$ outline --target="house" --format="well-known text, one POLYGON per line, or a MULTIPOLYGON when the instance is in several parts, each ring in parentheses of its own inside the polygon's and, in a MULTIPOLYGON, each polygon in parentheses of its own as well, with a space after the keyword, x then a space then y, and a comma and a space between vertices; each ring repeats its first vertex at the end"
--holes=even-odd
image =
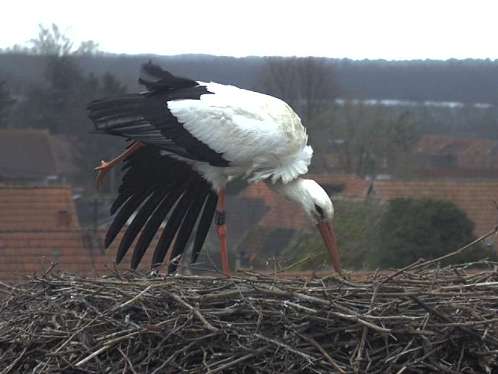
POLYGON ((58 263, 65 271, 91 272, 92 268, 89 255, 83 245, 79 224, 72 199, 71 189, 67 187, 0 186, 0 280, 17 280, 27 275, 47 269, 51 263, 58 263))
POLYGON ((70 144, 64 137, 51 135, 48 130, 26 129, 0 129, 0 183, 9 183, 39 185, 45 185, 62 182, 69 176, 75 175, 78 171, 74 161, 74 152, 70 144))
MULTIPOLYGON (((86 274, 104 274, 115 269, 114 260, 120 237, 114 242, 110 249, 104 251, 102 246, 104 231, 85 230, 80 227, 73 200, 72 189, 68 186, 44 186, 40 187, 24 186, 5 186, 0 186, 0 280, 14 281, 37 272, 46 271, 52 264, 56 264, 56 270, 86 274)), ((150 269, 150 257, 153 251, 149 250, 143 262, 143 269, 150 269)), ((118 269, 129 269, 129 254, 123 262, 118 269)))
POLYGON ((472 138, 462 138, 440 135, 423 135, 414 147, 414 155, 417 175, 424 177, 439 178, 457 177, 464 178, 498 178, 498 141, 490 139, 472 138))

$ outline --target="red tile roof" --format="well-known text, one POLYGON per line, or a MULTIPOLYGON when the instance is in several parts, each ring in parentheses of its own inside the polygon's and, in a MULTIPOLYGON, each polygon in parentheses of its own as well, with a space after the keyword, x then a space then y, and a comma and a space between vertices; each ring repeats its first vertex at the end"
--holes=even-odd
POLYGON ((79 224, 72 198, 71 188, 67 187, 14 187, 0 187, 0 279, 15 279, 44 269, 52 262, 57 262, 64 270, 73 271, 80 270, 86 272, 91 270, 88 254, 83 245, 79 224))
POLYGON ((456 163, 455 167, 466 169, 470 169, 474 168, 481 169, 498 169, 498 141, 489 139, 477 138, 460 138, 448 136, 436 135, 425 135, 420 138, 415 147, 415 152, 420 154, 433 155, 440 155, 438 156, 449 155, 455 157, 456 163))
POLYGON ((375 181, 373 185, 373 191, 375 196, 383 200, 388 200, 405 197, 412 198, 427 198, 447 200, 454 202, 459 207, 466 212, 467 216, 475 223, 475 234, 479 236, 487 232, 497 224, 498 213, 493 202, 498 200, 498 180, 488 181, 462 180, 400 181, 389 180, 391 181, 375 181))
MULTIPOLYGON (((17 280, 25 276, 47 269, 52 263, 56 263, 58 270, 88 274, 103 274, 116 269, 129 269, 133 245, 120 265, 116 267, 113 262, 123 234, 124 230, 117 236, 108 250, 102 248, 106 231, 85 230, 80 227, 73 200, 71 188, 66 186, 60 187, 38 187, 0 186, 0 280, 17 280)), ((152 254, 157 243, 158 237, 156 237, 147 251, 141 263, 140 269, 146 270, 150 269, 152 254)))
POLYGON ((75 230, 44 232, 14 231, 10 231, 4 232, 0 230, 0 279, 5 280, 17 280, 27 275, 47 269, 51 263, 57 263, 59 269, 72 272, 81 272, 88 273, 92 271, 90 258, 82 243, 80 231, 75 230))
POLYGON ((338 192, 331 192, 332 198, 341 198, 353 200, 364 200, 367 196, 370 187, 372 182, 358 176, 345 174, 346 175, 335 175, 322 174, 318 175, 309 175, 307 178, 313 179, 325 188, 326 190, 330 188, 338 192))
POLYGON ((264 183, 260 182, 255 184, 250 185, 241 193, 241 197, 249 199, 261 199, 269 209, 263 216, 258 223, 258 225, 268 228, 285 228, 301 230, 311 227, 302 209, 296 204, 288 200, 282 196, 274 192, 264 183))
POLYGON ((42 187, 0 186, 0 230, 3 232, 11 230, 38 231, 49 231, 72 230, 79 229, 79 224, 72 198, 72 190, 68 187, 42 187))

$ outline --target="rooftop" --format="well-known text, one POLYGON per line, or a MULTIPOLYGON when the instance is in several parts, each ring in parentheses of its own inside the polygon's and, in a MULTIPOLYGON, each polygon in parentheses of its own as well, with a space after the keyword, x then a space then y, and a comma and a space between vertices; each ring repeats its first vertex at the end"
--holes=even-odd
POLYGON ((91 271, 91 265, 88 253, 83 244, 78 219, 72 198, 71 188, 67 186, 53 187, 26 187, 0 186, 0 253, 2 257, 0 264, 0 279, 16 279, 47 268, 52 262, 56 262, 67 271, 78 271, 87 272, 91 271))
POLYGON ((52 135, 48 130, 30 129, 0 129, 0 180, 37 180, 44 179, 49 176, 67 175, 77 173, 77 167, 75 163, 74 147, 70 141, 65 137, 52 135))
POLYGON ((417 154, 435 157, 447 157, 446 161, 447 165, 441 164, 441 161, 434 166, 443 167, 451 167, 459 169, 498 169, 498 141, 490 139, 478 138, 463 138, 439 135, 424 135, 417 143, 414 150, 417 154))
POLYGON ((57 174, 56 160, 53 151, 51 143, 50 134, 48 130, 16 129, 0 129, 0 181, 2 178, 11 179, 36 179, 57 174))

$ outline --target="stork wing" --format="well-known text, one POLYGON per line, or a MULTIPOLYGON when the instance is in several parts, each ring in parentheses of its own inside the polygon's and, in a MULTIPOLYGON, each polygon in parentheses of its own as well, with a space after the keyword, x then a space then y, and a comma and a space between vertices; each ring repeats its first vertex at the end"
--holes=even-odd
POLYGON ((176 77, 156 66, 149 63, 143 66, 143 71, 154 78, 154 82, 140 78, 140 83, 146 86, 147 91, 141 94, 130 94, 97 100, 90 103, 88 107, 90 120, 94 121, 96 132, 122 136, 156 146, 161 149, 187 159, 206 162, 214 166, 228 166, 229 162, 223 157, 221 152, 216 152, 189 132, 177 118, 169 111, 167 103, 171 101, 182 100, 199 100, 202 95, 209 94, 207 88, 190 79, 176 77))
POLYGON ((217 201, 217 195, 211 188, 208 182, 195 172, 186 164, 161 153, 157 147, 147 146, 142 148, 127 159, 124 166, 125 173, 123 177, 118 196, 111 207, 111 215, 117 212, 106 234, 105 243, 106 248, 110 245, 124 226, 128 223, 116 254, 116 263, 121 261, 136 238, 140 234, 135 246, 130 266, 135 270, 160 227, 165 222, 165 227, 161 234, 153 255, 152 266, 160 265, 176 235, 171 259, 183 252, 191 235, 195 230, 195 238, 191 261, 195 262, 204 242, 211 224, 217 201))

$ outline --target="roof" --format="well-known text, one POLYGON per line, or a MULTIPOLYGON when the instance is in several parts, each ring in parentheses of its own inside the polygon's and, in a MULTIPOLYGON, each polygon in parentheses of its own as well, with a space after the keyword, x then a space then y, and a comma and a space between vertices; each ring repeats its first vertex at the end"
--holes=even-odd
POLYGON ((72 192, 71 188, 67 186, 55 187, 36 187, 14 186, 0 186, 0 232, 11 231, 51 231, 72 230, 79 229, 79 223, 72 197, 72 192))
POLYGON ((475 223, 475 234, 479 236, 487 232, 496 225, 498 216, 494 201, 498 201, 498 180, 487 181, 462 180, 401 181, 390 180, 388 181, 375 181, 373 185, 373 191, 376 197, 386 201, 398 198, 415 198, 419 199, 424 198, 447 200, 451 201, 466 212, 467 216, 475 223))
POLYGON ((318 175, 310 175, 306 178, 314 179, 317 182, 334 198, 340 198, 354 200, 364 200, 367 196, 372 182, 359 176, 347 174, 341 175, 322 174, 318 175))
POLYGON ((9 179, 36 179, 57 174, 56 161, 53 152, 49 130, 19 129, 0 129, 0 179, 4 178, 9 179))
POLYGON ((89 271, 91 266, 88 258, 88 254, 83 245, 78 219, 73 202, 71 189, 67 186, 57 187, 0 187, 0 254, 2 258, 0 262, 0 279, 15 279, 46 268, 52 262, 58 262, 65 270, 72 271, 80 270, 89 271))
POLYGON ((55 135, 51 135, 51 143, 56 165, 57 174, 70 175, 78 175, 79 169, 77 162, 77 159, 82 157, 79 151, 78 142, 78 137, 71 137, 59 134, 55 135))
MULTIPOLYGON (((116 268, 121 269, 129 269, 130 259, 133 249, 133 244, 120 266, 115 266, 114 258, 125 229, 121 230, 108 250, 103 249, 105 230, 96 231, 81 229, 72 196, 72 189, 68 186, 35 187, 17 186, 0 186, 0 280, 16 280, 36 272, 45 271, 52 263, 56 263, 59 270, 88 274, 99 274, 106 273, 116 268)), ((140 269, 150 269, 151 260, 158 238, 156 236, 141 262, 140 269)))
POLYGON ((465 138, 437 135, 424 135, 418 141, 414 149, 416 153, 435 156, 453 156, 456 162, 455 167, 461 168, 494 169, 498 169, 498 141, 490 139, 480 138, 465 138))
POLYGON ((310 225, 302 209, 295 203, 288 200, 282 196, 272 191, 264 182, 248 185, 248 187, 239 195, 243 198, 249 199, 262 200, 268 209, 257 224, 269 228, 286 228, 300 230, 305 229, 310 226, 310 225))
POLYGON ((71 272, 79 272, 88 273, 92 271, 90 258, 84 248, 81 238, 80 230, 69 230, 65 231, 40 232, 18 231, 0 231, 0 252, 1 256, 0 267, 0 280, 16 280, 28 275, 45 270, 53 263, 57 263, 59 268, 71 272))

